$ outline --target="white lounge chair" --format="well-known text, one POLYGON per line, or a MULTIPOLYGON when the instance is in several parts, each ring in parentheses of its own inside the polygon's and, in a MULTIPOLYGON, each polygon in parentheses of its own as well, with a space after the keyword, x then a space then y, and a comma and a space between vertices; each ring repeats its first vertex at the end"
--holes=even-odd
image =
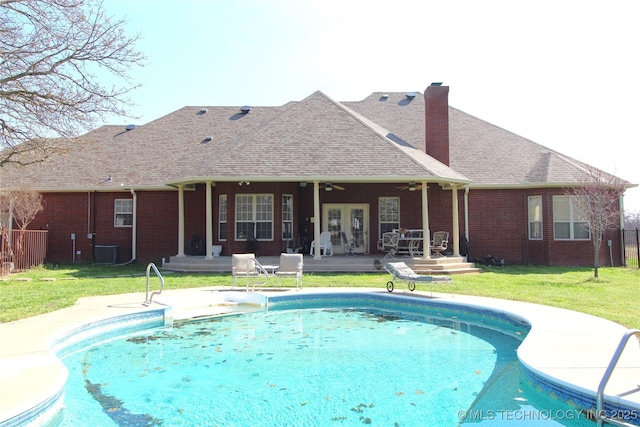
POLYGON ((232 274, 234 281, 233 285, 235 286, 238 278, 246 278, 246 289, 248 292, 250 281, 253 281, 253 289, 257 284, 266 285, 268 281, 268 274, 262 265, 258 262, 253 253, 247 253, 243 254, 232 254, 232 274))
POLYGON ((393 280, 397 279, 405 281, 408 283, 408 287, 410 291, 414 291, 416 286, 416 282, 423 282, 430 283, 431 297, 433 293, 433 282, 440 282, 449 283, 452 290, 453 279, 448 276, 443 276, 421 275, 418 274, 403 262, 390 262, 385 264, 385 269, 392 275, 392 279, 388 281, 386 285, 388 292, 392 292, 394 289, 394 285, 393 280))
MULTIPOLYGON (((320 249, 320 255, 331 256, 333 255, 333 249, 331 241, 331 232, 325 231, 326 232, 321 232, 319 241, 320 249)), ((310 255, 314 255, 315 249, 315 240, 311 243, 310 255)))
POLYGON ((303 271, 303 254, 284 254, 284 253, 280 255, 280 262, 278 270, 275 273, 276 277, 280 279, 284 278, 289 277, 295 278, 296 283, 296 287, 301 287, 302 283, 303 271))

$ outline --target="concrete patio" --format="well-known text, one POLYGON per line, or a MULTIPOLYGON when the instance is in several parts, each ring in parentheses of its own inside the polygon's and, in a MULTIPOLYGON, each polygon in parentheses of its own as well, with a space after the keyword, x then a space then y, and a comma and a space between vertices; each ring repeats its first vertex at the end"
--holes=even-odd
MULTIPOLYGON (((446 256, 428 259, 414 258, 407 256, 385 257, 381 255, 362 255, 348 256, 342 255, 326 256, 316 259, 309 255, 304 255, 304 273, 328 272, 337 273, 368 273, 380 271, 385 262, 403 261, 420 274, 455 274, 478 273, 482 271, 472 263, 467 262, 465 257, 446 256)), ((220 256, 207 259, 203 256, 187 256, 183 257, 172 257, 162 266, 166 270, 185 272, 231 272, 231 256, 220 256)), ((277 266, 279 262, 279 256, 258 256, 257 259, 262 265, 277 266)))

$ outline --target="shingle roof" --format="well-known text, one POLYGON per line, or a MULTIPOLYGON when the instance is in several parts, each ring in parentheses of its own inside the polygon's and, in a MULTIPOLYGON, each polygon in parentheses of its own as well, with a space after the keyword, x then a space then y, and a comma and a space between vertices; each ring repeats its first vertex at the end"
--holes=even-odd
POLYGON ((246 115, 238 107, 188 106, 132 130, 117 126, 104 126, 85 135, 68 150, 39 165, 16 168, 8 166, 0 168, 0 184, 4 187, 24 186, 42 191, 79 191, 109 188, 122 184, 126 187, 162 189, 178 183, 235 180, 266 181, 396 182, 425 180, 446 183, 450 182, 465 183, 471 181, 473 186, 545 185, 574 182, 577 174, 585 165, 533 142, 449 106, 450 134, 450 168, 425 154, 424 97, 407 98, 404 93, 374 93, 358 102, 336 102, 321 92, 315 92, 303 100, 276 107, 253 107, 246 115))

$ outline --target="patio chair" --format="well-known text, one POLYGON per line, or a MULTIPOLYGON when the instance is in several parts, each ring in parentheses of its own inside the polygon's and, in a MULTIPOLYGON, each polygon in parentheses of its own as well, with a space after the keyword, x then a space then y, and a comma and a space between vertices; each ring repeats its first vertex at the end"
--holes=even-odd
POLYGON ((390 257, 394 257, 398 253, 399 237, 399 233, 395 232, 383 232, 381 247, 383 251, 387 252, 384 258, 390 257))
MULTIPOLYGON (((331 241, 331 232, 325 231, 320 234, 319 244, 320 246, 320 255, 329 256, 333 256, 333 249, 331 241)), ((314 255, 315 247, 315 239, 311 244, 310 255, 314 255)))
POLYGON ((433 256, 438 257, 443 256, 442 252, 446 250, 448 246, 448 241, 449 233, 444 231, 437 231, 439 232, 434 232, 430 247, 433 256))
POLYGON ((350 243, 347 237, 345 232, 340 232, 342 239, 343 244, 343 248, 345 256, 351 255, 355 256, 354 249, 355 244, 352 242, 350 243))
POLYGON ((238 278, 246 278, 246 289, 248 292, 250 281, 253 281, 253 289, 257 284, 266 285, 268 280, 268 274, 262 265, 258 262, 253 253, 247 253, 243 254, 232 254, 232 275, 234 280, 233 285, 235 287, 238 278))
MULTIPOLYGON (((303 254, 284 254, 284 253, 280 255, 280 260, 279 267, 275 274, 278 279, 289 277, 295 278, 297 288, 301 287, 303 274, 303 254)), ((280 280, 278 283, 280 284, 280 280)))

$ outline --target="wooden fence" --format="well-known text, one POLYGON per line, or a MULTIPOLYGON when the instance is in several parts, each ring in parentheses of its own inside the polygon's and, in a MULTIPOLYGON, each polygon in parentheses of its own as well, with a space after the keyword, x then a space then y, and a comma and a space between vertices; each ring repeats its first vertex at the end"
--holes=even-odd
POLYGON ((15 272, 25 271, 35 266, 44 264, 47 247, 47 230, 20 230, 16 229, 10 230, 3 227, 0 232, 0 276, 15 272))
POLYGON ((630 267, 640 268, 640 230, 636 229, 634 230, 622 230, 623 242, 625 266, 630 267))

